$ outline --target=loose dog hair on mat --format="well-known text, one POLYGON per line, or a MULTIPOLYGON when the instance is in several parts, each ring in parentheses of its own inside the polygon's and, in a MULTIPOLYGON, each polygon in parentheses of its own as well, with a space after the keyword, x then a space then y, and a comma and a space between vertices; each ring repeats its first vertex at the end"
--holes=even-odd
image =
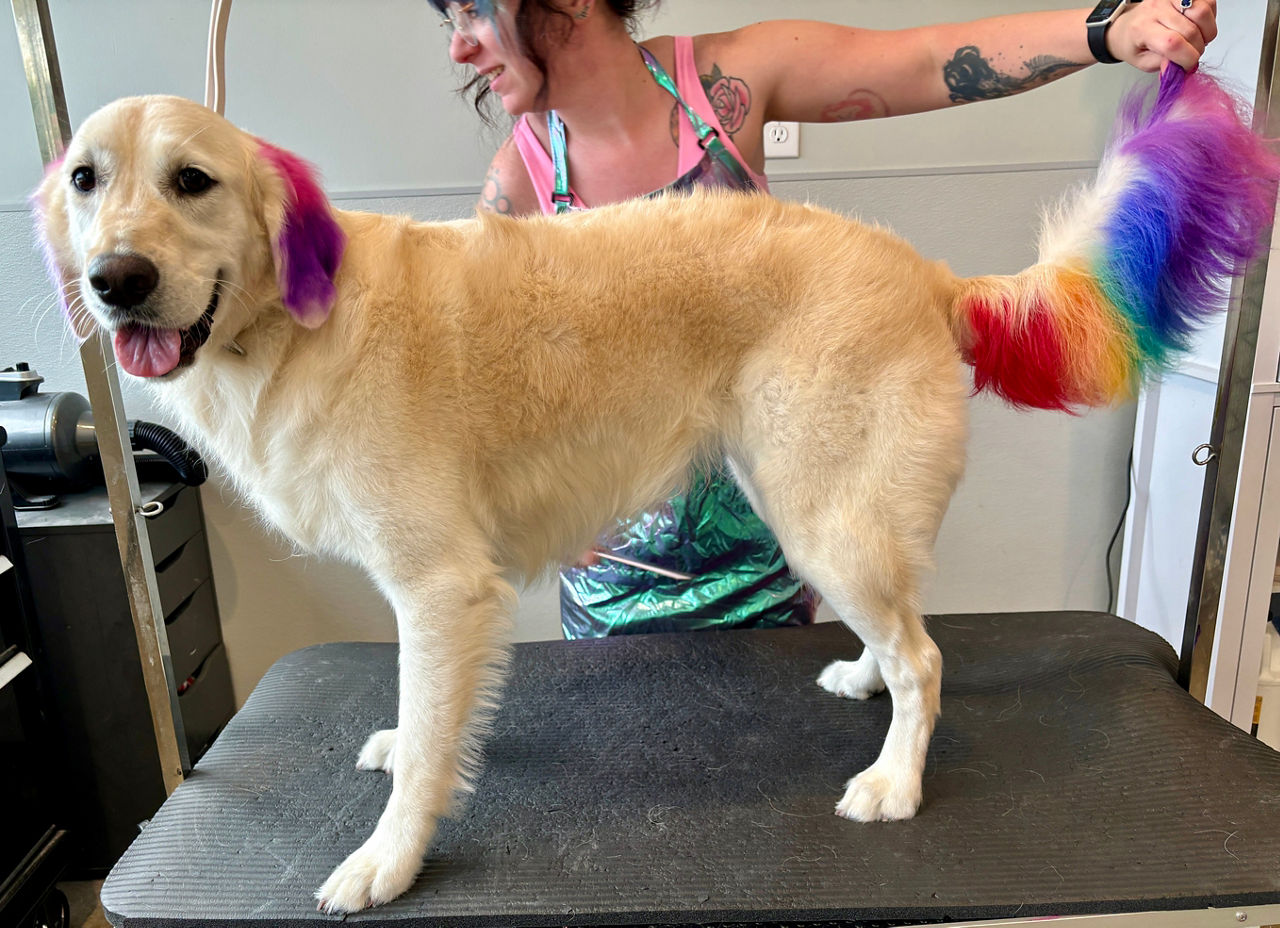
POLYGON ((169 96, 122 99, 88 118, 34 197, 49 266, 76 331, 109 333, 121 368, 149 383, 160 403, 271 523, 301 547, 356 560, 395 607, 400 644, 398 728, 372 734, 356 763, 395 774, 388 804, 372 835, 340 864, 316 894, 327 912, 351 912, 395 898, 411 885, 441 817, 474 777, 507 660, 513 575, 531 577, 583 550, 609 521, 633 514, 679 487, 692 462, 724 462, 780 542, 792 570, 817 589, 866 646, 857 660, 832 662, 817 681, 835 695, 863 699, 888 688, 893 717, 878 760, 849 781, 835 811, 855 821, 910 818, 921 804, 925 756, 939 707, 941 658, 921 619, 918 583, 964 462, 969 362, 977 385, 1018 405, 1070 410, 1123 398, 1169 363, 1195 325, 1222 306, 1223 276, 1253 254, 1270 217, 1280 167, 1212 78, 1168 68, 1156 98, 1127 102, 1095 183, 1047 218, 1038 263, 1019 274, 961 279, 890 234, 821 209, 751 194, 716 192, 633 201, 566 216, 429 223, 332 209, 307 163, 240 130, 199 105, 169 96))

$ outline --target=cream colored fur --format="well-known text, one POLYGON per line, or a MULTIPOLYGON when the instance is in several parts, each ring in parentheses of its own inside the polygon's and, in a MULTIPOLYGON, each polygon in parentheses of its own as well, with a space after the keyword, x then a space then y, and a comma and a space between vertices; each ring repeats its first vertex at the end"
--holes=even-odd
POLYGON ((632 514, 678 488, 692 461, 727 461, 799 575, 814 585, 867 646, 859 660, 828 666, 818 683, 839 695, 863 699, 887 687, 893 699, 893 721, 878 761, 850 781, 836 811, 860 821, 908 818, 921 802, 921 771, 939 704, 941 659, 921 620, 916 584, 963 466, 967 385, 952 329, 955 277, 890 235, 812 207, 734 193, 639 201, 560 218, 481 217, 442 225, 334 210, 349 239, 330 318, 315 329, 300 325, 282 308, 271 245, 284 213, 282 180, 260 156, 256 140, 196 104, 171 98, 134 98, 92 115, 37 195, 42 228, 79 326, 120 324, 89 288, 85 268, 102 253, 126 252, 151 258, 161 282, 144 308, 159 325, 188 327, 204 312, 215 279, 225 291, 208 340, 190 365, 150 384, 186 435, 196 441, 279 530, 306 548, 363 564, 396 609, 401 648, 399 728, 372 735, 358 763, 395 772, 390 801, 372 836, 339 866, 317 894, 328 912, 349 912, 389 900, 408 889, 453 794, 468 787, 505 665, 513 592, 503 575, 532 576, 581 552, 610 520, 632 514), (186 163, 198 166, 218 181, 202 198, 175 198, 169 176, 186 163), (98 188, 81 195, 68 179, 84 160, 98 166, 98 188))

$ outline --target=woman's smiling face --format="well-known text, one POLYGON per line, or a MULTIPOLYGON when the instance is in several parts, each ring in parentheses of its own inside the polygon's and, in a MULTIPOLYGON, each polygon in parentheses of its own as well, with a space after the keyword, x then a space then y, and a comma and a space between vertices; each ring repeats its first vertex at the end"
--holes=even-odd
POLYGON ((501 100, 504 110, 514 116, 533 111, 544 82, 543 74, 522 52, 515 26, 515 15, 520 5, 520 0, 491 5, 489 14, 485 15, 477 5, 472 3, 448 3, 443 11, 452 25, 449 53, 452 61, 474 68, 477 74, 488 82, 489 89, 501 100))

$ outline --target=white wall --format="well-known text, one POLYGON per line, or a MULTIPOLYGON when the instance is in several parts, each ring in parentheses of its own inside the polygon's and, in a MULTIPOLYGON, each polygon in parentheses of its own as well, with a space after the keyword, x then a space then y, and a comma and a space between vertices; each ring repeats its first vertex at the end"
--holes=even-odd
MULTIPOLYGON (((319 163, 339 204, 443 219, 468 213, 497 135, 480 129, 467 105, 450 92, 457 78, 445 61, 444 40, 423 0, 240 0, 233 8, 228 49, 228 115, 238 123, 319 163)), ((1032 261, 1036 206, 1085 178, 1100 149, 1118 96, 1137 76, 1128 69, 1098 67, 1028 96, 881 123, 803 129, 800 159, 770 166, 778 196, 806 198, 891 226, 931 256, 946 259, 961 273, 1012 272, 1032 261)), ((1103 609, 1106 604, 1105 547, 1122 509, 1132 406, 1075 418, 1045 413, 1018 413, 981 397, 974 401, 969 472, 944 524, 926 606, 932 611, 1103 609)), ((204 492, 224 631, 240 699, 275 658, 294 648, 322 640, 393 637, 391 615, 363 578, 343 565, 295 558, 214 481, 204 492)), ((117 95, 165 91, 201 99, 207 4, 191 0, 113 0, 109 19, 89 0, 52 0, 72 122, 117 95)), ((0 269, 0 364, 32 360, 54 389, 84 390, 76 354, 62 334, 31 239, 24 199, 40 172, 16 42, 10 29, 0 32, 0 269)), ((1023 10, 1018 1, 796 0, 786 14, 884 27, 1023 10)), ((778 13, 777 5, 756 0, 668 0, 648 32, 723 29, 778 13)), ((531 591, 518 614, 517 638, 525 640, 558 636, 554 588, 531 591)), ((126 407, 133 418, 152 414, 144 393, 126 384, 126 407)))

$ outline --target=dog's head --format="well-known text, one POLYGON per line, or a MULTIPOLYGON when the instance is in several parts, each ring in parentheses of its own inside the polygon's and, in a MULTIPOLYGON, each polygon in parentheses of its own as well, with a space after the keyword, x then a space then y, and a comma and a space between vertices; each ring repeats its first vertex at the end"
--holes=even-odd
POLYGON ((313 328, 324 322, 335 299, 334 280, 346 241, 308 164, 243 132, 207 108, 177 97, 134 97, 112 103, 86 119, 62 159, 51 165, 33 199, 49 270, 59 288, 69 321, 82 338, 98 325, 112 334, 116 357, 125 370, 139 377, 162 377, 186 367, 210 338, 232 339, 265 306, 284 306, 300 324, 313 328))

